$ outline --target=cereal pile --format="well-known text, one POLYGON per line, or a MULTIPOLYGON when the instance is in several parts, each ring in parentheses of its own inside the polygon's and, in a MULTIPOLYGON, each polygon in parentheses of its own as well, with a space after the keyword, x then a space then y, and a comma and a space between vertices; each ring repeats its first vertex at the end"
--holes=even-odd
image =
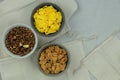
POLYGON ((19 26, 21 27, 16 27, 12 29, 7 33, 5 41, 6 46, 8 49, 10 51, 14 54, 18 55, 23 56, 27 54, 33 49, 35 41, 35 39, 34 35, 30 29, 23 27, 19 26))
POLYGON ((57 32, 60 28, 62 20, 62 16, 61 12, 56 10, 53 6, 45 6, 37 10, 35 14, 33 16, 35 22, 34 23, 34 24, 36 28, 40 33, 44 33, 45 35, 49 35, 49 34, 57 32))
POLYGON ((54 73, 52 74, 59 73, 65 70, 68 60, 68 58, 66 50, 56 45, 54 46, 50 46, 43 51, 41 51, 43 52, 39 54, 41 54, 39 59, 39 63, 43 71, 48 74, 49 73, 54 73))

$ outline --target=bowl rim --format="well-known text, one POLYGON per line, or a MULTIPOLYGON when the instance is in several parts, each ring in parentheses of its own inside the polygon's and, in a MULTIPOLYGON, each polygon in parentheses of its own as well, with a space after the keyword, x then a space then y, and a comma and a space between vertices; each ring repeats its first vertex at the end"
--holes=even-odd
POLYGON ((47 43, 41 47, 38 51, 37 58, 37 64, 39 68, 39 69, 44 75, 51 76, 57 76, 62 74, 66 72, 70 64, 70 53, 66 47, 61 44, 57 43, 47 43), (50 46, 55 46, 56 45, 65 50, 67 53, 68 60, 66 66, 65 70, 61 72, 56 74, 52 73, 48 74, 43 71, 39 63, 39 59, 42 51, 49 47, 50 46))
POLYGON ((31 24, 34 30, 39 34, 44 37, 49 37, 57 35, 60 31, 61 33, 61 31, 63 28, 65 24, 65 16, 63 11, 57 4, 50 2, 44 2, 36 6, 33 10, 31 14, 31 24), (62 20, 60 28, 57 32, 46 35, 44 34, 46 33, 42 33, 40 32, 35 28, 33 16, 36 11, 41 8, 45 6, 47 5, 47 6, 51 5, 57 10, 61 12, 62 16, 62 20))
POLYGON ((15 23, 17 24, 13 24, 8 27, 4 32, 2 36, 2 44, 3 48, 7 54, 14 58, 24 58, 28 57, 33 54, 36 49, 38 44, 38 40, 37 36, 35 32, 32 28, 32 27, 29 26, 29 25, 22 23, 15 23), (35 39, 35 43, 33 49, 27 54, 23 56, 16 55, 12 53, 12 52, 8 50, 6 46, 5 41, 6 36, 10 30, 16 27, 22 27, 20 26, 27 28, 31 30, 34 35, 35 39))

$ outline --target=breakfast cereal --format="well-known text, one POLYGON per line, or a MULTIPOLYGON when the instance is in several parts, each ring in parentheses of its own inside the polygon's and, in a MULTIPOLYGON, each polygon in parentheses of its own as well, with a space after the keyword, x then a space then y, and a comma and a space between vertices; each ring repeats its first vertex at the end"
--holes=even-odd
POLYGON ((34 20, 34 24, 36 29, 41 33, 44 33, 45 35, 49 35, 49 34, 57 32, 60 28, 61 26, 62 19, 62 15, 60 11, 56 11, 58 10, 56 9, 51 5, 49 6, 45 6, 39 9, 35 12, 33 16, 34 20))
POLYGON ((27 54, 33 49, 35 41, 35 37, 31 30, 28 28, 20 26, 13 28, 7 33, 5 40, 6 48, 7 46, 8 50, 14 54, 18 55, 23 56, 27 54))
POLYGON ((42 51, 40 56, 39 59, 39 63, 42 69, 45 73, 55 73, 53 74, 59 73, 65 70, 68 60, 68 56, 66 50, 60 47, 61 46, 54 45, 52 46, 50 46, 46 48, 46 49, 42 51))

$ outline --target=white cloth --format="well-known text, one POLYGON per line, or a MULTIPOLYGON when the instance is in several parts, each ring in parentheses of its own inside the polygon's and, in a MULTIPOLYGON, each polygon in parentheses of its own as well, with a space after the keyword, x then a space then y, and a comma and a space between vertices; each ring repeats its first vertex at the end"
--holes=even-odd
POLYGON ((27 5, 32 3, 36 1, 37 0, 3 0, 1 1, 0 2, 0 16, 4 15, 5 14, 10 12, 11 11, 19 9, 26 6, 27 5))
POLYGON ((92 52, 91 53, 91 54, 86 57, 83 61, 88 70, 95 76, 97 80, 120 80, 120 73, 119 75, 120 69, 120 40, 115 36, 111 36, 92 52))
POLYGON ((82 43, 81 41, 75 40, 75 41, 64 43, 63 44, 70 52, 71 61, 69 66, 67 72, 64 73, 64 74, 51 77, 47 76, 42 74, 38 67, 39 66, 34 65, 34 64, 31 60, 30 58, 26 59, 19 60, 17 59, 9 59, 0 61, 0 71, 2 78, 2 80, 90 80, 89 78, 89 74, 87 70, 83 67, 79 68, 80 64, 80 61, 83 57, 84 59, 84 53, 82 43), (78 71, 75 71, 76 70, 78 71))

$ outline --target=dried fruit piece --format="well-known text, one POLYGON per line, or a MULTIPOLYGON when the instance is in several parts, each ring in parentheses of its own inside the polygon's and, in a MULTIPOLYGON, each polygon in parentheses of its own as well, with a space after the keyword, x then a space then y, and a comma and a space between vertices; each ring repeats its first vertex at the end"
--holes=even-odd
POLYGON ((29 45, 23 45, 24 48, 29 48, 29 45))

